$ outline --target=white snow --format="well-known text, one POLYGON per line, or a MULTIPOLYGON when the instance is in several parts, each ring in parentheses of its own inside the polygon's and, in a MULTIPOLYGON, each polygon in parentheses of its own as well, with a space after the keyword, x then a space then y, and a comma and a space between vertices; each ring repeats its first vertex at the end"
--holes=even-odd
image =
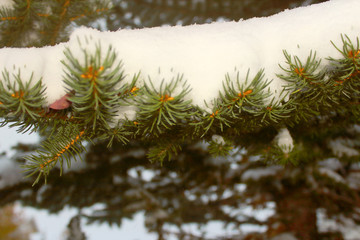
POLYGON ((348 175, 346 179, 348 184, 350 188, 357 189, 359 189, 360 187, 360 172, 355 171, 353 172, 352 172, 348 175))
POLYGON ((358 226, 352 219, 348 218, 341 214, 335 218, 331 219, 326 217, 326 210, 324 209, 318 209, 317 212, 317 225, 320 233, 321 232, 341 232, 345 240, 354 240, 359 238, 360 234, 360 230, 358 226))
POLYGON ((16 184, 22 181, 23 179, 22 169, 20 169, 20 168, 16 163, 5 156, 0 156, 0 189, 16 184))
POLYGON ((1 0, 0 3, 0 8, 7 8, 12 9, 14 4, 13 0, 1 0))
POLYGON ((124 153, 124 154, 112 156, 110 160, 111 163, 114 163, 120 161, 129 157, 137 158, 138 159, 143 157, 146 156, 146 153, 144 149, 138 148, 140 149, 131 150, 124 153))
POLYGON ((6 155, 0 155, 0 189, 12 186, 13 185, 19 183, 23 181, 28 181, 28 179, 24 178, 25 174, 19 165, 14 159, 19 158, 25 153, 17 152, 15 150, 11 149, 15 144, 20 142, 24 144, 29 143, 33 143, 39 140, 39 136, 34 134, 28 135, 30 134, 17 134, 14 128, 8 128, 8 126, 0 127, 0 152, 6 152, 6 155))
POLYGON ((145 167, 139 166, 137 167, 135 167, 128 170, 128 175, 132 177, 137 179, 138 178, 142 179, 142 180, 147 182, 151 181, 153 177, 154 177, 156 173, 154 171, 143 168, 145 167))
POLYGON ((239 221, 244 221, 245 218, 246 220, 246 217, 254 217, 258 220, 260 221, 264 221, 268 219, 270 217, 275 214, 275 210, 276 206, 274 202, 267 202, 263 208, 255 208, 251 206, 246 205, 242 206, 238 206, 234 207, 225 205, 221 207, 222 212, 230 216, 235 218, 239 221))
MULTIPOLYGON (((317 56, 321 58, 341 56, 330 43, 331 39, 337 46, 341 46, 340 34, 345 33, 354 41, 360 31, 360 16, 358 12, 360 1, 356 0, 334 0, 327 2, 285 11, 270 17, 256 18, 234 22, 225 22, 183 27, 179 26, 132 30, 125 29, 114 32, 100 32, 96 30, 82 27, 72 33, 69 42, 50 47, 23 49, 4 48, 0 50, 0 65, 12 72, 16 72, 21 68, 21 75, 27 80, 34 70, 35 81, 42 77, 47 89, 47 105, 52 103, 66 94, 62 80, 64 68, 59 61, 64 59, 63 50, 67 46, 75 56, 82 60, 81 49, 85 48, 91 52, 99 40, 105 50, 110 43, 116 50, 118 56, 122 61, 127 77, 125 81, 129 81, 133 75, 141 71, 141 80, 146 82, 149 76, 156 86, 159 86, 162 79, 169 81, 179 74, 183 74, 184 78, 192 88, 189 98, 193 100, 193 104, 205 107, 204 100, 209 103, 217 96, 222 87, 224 76, 228 73, 233 77, 238 71, 245 79, 246 73, 250 68, 250 77, 255 75, 260 69, 265 68, 266 79, 273 79, 270 87, 272 92, 279 94, 282 88, 283 81, 276 78, 276 74, 281 72, 278 64, 284 64, 283 49, 305 61, 311 49, 317 50, 317 56)), ((120 119, 129 114, 132 119, 135 109, 130 109, 120 114, 120 119)), ((326 64, 327 60, 323 60, 321 64, 326 64)))
POLYGON ((37 193, 36 200, 39 204, 40 203, 43 201, 43 194, 50 188, 49 185, 42 185, 38 191, 37 193))
POLYGON ((352 140, 343 138, 336 138, 338 139, 331 140, 328 144, 332 151, 335 156, 341 157, 344 155, 348 156, 349 157, 358 156, 359 154, 359 152, 355 149, 353 148, 355 143, 352 140))
POLYGON ((293 140, 287 128, 283 128, 279 130, 278 134, 275 138, 275 140, 277 144, 282 150, 284 153, 288 153, 291 152, 294 146, 293 144, 293 140))
POLYGON ((260 167, 259 168, 246 170, 242 175, 241 179, 242 181, 246 181, 250 180, 257 181, 262 178, 276 175, 283 167, 281 166, 273 165, 275 166, 263 167, 264 168, 260 167))
POLYGON ((341 175, 334 171, 330 169, 326 168, 319 167, 321 168, 318 169, 320 174, 323 175, 327 176, 327 177, 331 178, 337 182, 341 183, 345 183, 346 182, 344 178, 341 175))
POLYGON ((226 144, 225 141, 222 136, 218 135, 213 135, 212 137, 212 141, 213 141, 217 144, 221 145, 225 145, 226 144))
POLYGON ((333 158, 329 158, 325 160, 319 162, 318 165, 324 168, 325 168, 335 171, 342 169, 343 169, 343 164, 338 160, 340 159, 333 158))

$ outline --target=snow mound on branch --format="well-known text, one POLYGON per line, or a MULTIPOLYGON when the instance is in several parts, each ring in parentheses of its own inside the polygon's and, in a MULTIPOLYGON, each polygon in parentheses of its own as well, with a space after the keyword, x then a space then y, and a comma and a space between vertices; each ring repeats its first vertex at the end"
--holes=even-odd
POLYGON ((282 150, 284 153, 288 153, 292 151, 293 147, 294 147, 293 140, 287 128, 282 128, 278 133, 278 134, 275 138, 275 140, 277 144, 282 150))
MULTIPOLYGON (((29 77, 34 70, 34 77, 38 80, 41 76, 47 88, 46 95, 48 105, 63 97, 66 92, 62 80, 64 68, 59 61, 65 59, 63 52, 65 47, 69 48, 76 58, 81 48, 78 43, 86 38, 90 41, 85 48, 90 51, 100 41, 105 48, 111 44, 115 49, 127 75, 125 81, 130 81, 132 77, 140 71, 141 75, 141 81, 148 81, 149 76, 157 88, 162 80, 169 81, 181 73, 192 89, 188 97, 196 105, 206 109, 205 101, 209 103, 218 96, 227 73, 234 78, 238 72, 242 82, 245 80, 246 73, 250 69, 250 79, 261 69, 265 69, 265 78, 272 81, 269 87, 276 97, 280 95, 284 82, 275 76, 281 72, 278 64, 284 64, 283 49, 305 61, 311 50, 316 50, 318 57, 324 59, 329 56, 340 57, 340 53, 330 44, 331 39, 337 46, 342 46, 340 34, 345 32, 353 41, 360 31, 360 15, 358 11, 360 4, 360 0, 333 0, 328 2, 285 11, 269 17, 257 18, 235 22, 221 22, 201 25, 149 28, 151 29, 121 30, 114 32, 100 32, 94 29, 82 28, 75 30, 71 36, 69 42, 51 47, 24 49, 0 49, 0 65, 11 71, 20 69, 23 75, 29 77)), ((130 108, 129 114, 131 117, 134 110, 130 108)), ((321 64, 326 64, 328 60, 323 60, 321 64)), ((125 116, 127 112, 123 112, 119 115, 125 116)))

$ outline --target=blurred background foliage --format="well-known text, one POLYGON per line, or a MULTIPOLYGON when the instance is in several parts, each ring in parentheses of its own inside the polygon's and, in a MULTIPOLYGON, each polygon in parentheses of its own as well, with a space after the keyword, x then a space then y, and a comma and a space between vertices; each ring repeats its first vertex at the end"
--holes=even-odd
POLYGON ((113 0, 114 6, 110 11, 110 14, 106 17, 107 29, 112 30, 116 30, 120 28, 138 28, 168 25, 172 26, 177 25, 184 25, 210 23, 216 21, 237 21, 241 19, 247 19, 253 17, 259 17, 268 16, 279 12, 285 9, 289 9, 321 2, 324 2, 324 0, 259 0, 113 0))

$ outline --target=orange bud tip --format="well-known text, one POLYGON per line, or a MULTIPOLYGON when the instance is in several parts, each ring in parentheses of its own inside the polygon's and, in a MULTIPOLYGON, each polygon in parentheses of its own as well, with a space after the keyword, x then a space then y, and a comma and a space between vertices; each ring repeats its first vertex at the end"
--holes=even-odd
POLYGON ((303 75, 304 69, 305 68, 295 68, 294 72, 298 74, 299 75, 303 75))
POLYGON ((133 93, 139 90, 139 87, 138 89, 135 85, 130 91, 132 93, 133 93))
POLYGON ((356 58, 360 53, 360 50, 356 51, 354 55, 354 52, 352 51, 353 50, 349 51, 348 56, 352 58, 356 58))
POLYGON ((254 91, 250 89, 250 90, 245 91, 244 94, 245 96, 252 93, 254 91))

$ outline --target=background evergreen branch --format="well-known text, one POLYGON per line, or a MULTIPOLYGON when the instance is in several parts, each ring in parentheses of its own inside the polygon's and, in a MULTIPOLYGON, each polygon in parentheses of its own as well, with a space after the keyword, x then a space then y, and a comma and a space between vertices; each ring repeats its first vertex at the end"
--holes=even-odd
POLYGON ((234 143, 229 141, 221 136, 217 135, 213 135, 208 147, 208 149, 209 153, 215 157, 222 156, 227 156, 229 153, 234 147, 234 143))
POLYGON ((171 142, 159 141, 162 142, 153 147, 148 150, 150 151, 146 154, 151 163, 152 162, 161 162, 161 166, 166 158, 169 162, 174 156, 178 155, 178 152, 181 151, 181 147, 178 143, 174 142, 171 142))
POLYGON ((26 47, 35 46, 54 45, 57 43, 67 41, 69 33, 74 26, 89 25, 103 15, 110 7, 110 0, 76 0, 78 1, 62 0, 57 1, 49 0, 34 0, 30 1, 14 0, 14 5, 13 9, 5 8, 0 10, 0 33, 1 38, 0 47, 8 46, 15 47, 26 47))
MULTIPOLYGON (((203 1, 189 0, 160 1, 156 0, 114 0, 114 6, 109 12, 106 19, 107 30, 115 30, 127 27, 136 28, 151 27, 165 25, 186 25, 207 23, 215 21, 219 19, 232 20, 238 21, 241 18, 245 19, 256 16, 268 16, 278 12, 282 9, 287 9, 301 6, 302 3, 297 1, 282 1, 264 0, 260 1, 256 0, 250 0, 246 1, 238 0, 205 0, 203 1)), ((309 0, 308 4, 323 2, 326 0, 309 0)))

